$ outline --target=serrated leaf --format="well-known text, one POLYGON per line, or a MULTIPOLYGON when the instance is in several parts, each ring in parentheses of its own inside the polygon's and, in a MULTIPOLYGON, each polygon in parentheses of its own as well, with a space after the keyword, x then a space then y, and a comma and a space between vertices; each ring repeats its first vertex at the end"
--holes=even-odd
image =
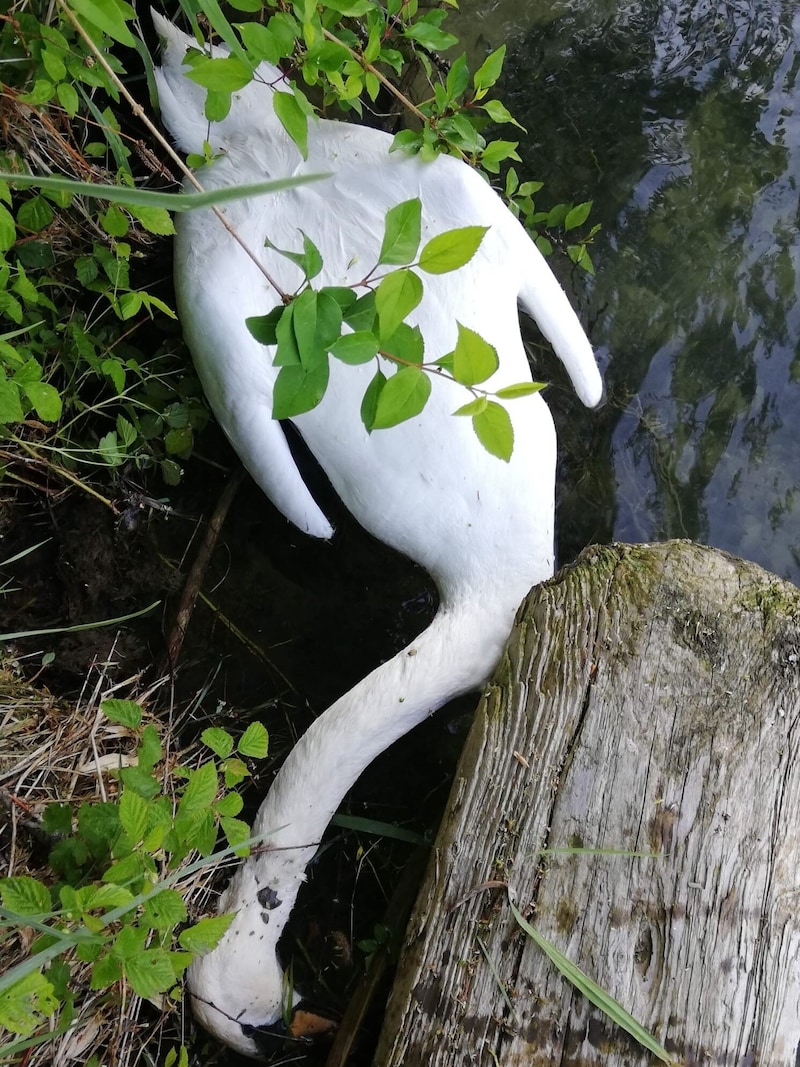
POLYGON ((41 231, 53 221, 54 217, 53 209, 44 196, 36 195, 22 204, 17 213, 17 222, 20 227, 36 232, 41 231))
POLYGON ((6 908, 21 915, 35 915, 48 914, 52 909, 50 892, 43 884, 28 876, 16 876, 0 879, 0 898, 6 908))
POLYGON ((148 898, 143 905, 142 920, 149 928, 165 932, 171 930, 177 925, 186 921, 187 913, 186 907, 182 897, 176 890, 167 888, 148 898))
POLYGON ((0 377, 0 423, 20 422, 24 418, 19 389, 15 383, 0 377))
POLYGON ((430 376, 418 367, 403 367, 387 380, 379 395, 371 428, 373 430, 389 428, 416 416, 423 410, 431 391, 430 376))
POLYGON ((350 365, 356 365, 368 362, 376 356, 378 351, 378 342, 374 335, 367 331, 358 331, 341 336, 330 348, 331 354, 344 363, 350 365))
POLYGON ((490 454, 508 462, 513 451, 514 435, 512 423, 507 411, 502 405, 489 401, 483 411, 473 416, 473 427, 479 441, 490 454))
POLYGON ((514 384, 496 390, 495 395, 501 399, 515 399, 536 393, 545 388, 547 383, 539 382, 523 382, 514 384))
POLYGON ((419 258, 419 266, 428 273, 441 274, 456 270, 470 261, 477 251, 489 227, 470 226, 451 230, 436 236, 427 243, 419 258))
POLYGON ((250 825, 242 820, 226 816, 220 817, 220 825, 228 843, 231 847, 236 848, 249 839, 251 835, 250 825))
POLYGON ((416 256, 420 241, 421 227, 421 202, 418 197, 401 203, 390 209, 386 214, 383 240, 378 260, 378 265, 404 265, 410 263, 416 256))
POLYGON ((121 885, 109 883, 94 888, 85 905, 86 909, 105 909, 121 907, 130 903, 134 898, 130 890, 121 885))
POLYGON ((101 366, 102 373, 111 380, 118 395, 121 395, 125 387, 125 370, 118 360, 110 358, 102 361, 101 366))
POLYGON ((457 382, 469 387, 487 380, 496 372, 499 362, 496 350, 477 333, 458 322, 458 341, 452 355, 452 373, 457 382))
POLYGON ((158 207, 148 207, 137 205, 125 205, 127 209, 142 225, 150 234, 161 236, 170 236, 175 234, 175 228, 171 217, 165 209, 158 207))
POLYGON ((221 728, 215 727, 210 727, 202 731, 201 736, 202 743, 212 750, 216 755, 223 759, 230 755, 233 749, 233 739, 229 732, 221 728))
POLYGON ((381 346, 381 351, 388 356, 393 357, 402 363, 422 364, 424 357, 424 341, 419 326, 411 326, 407 323, 403 322, 389 339, 383 342, 381 346))
POLYGON ((237 757, 231 757, 225 762, 224 769, 224 780, 227 788, 233 788, 250 775, 246 764, 242 760, 237 757))
POLYGON ((268 752, 268 733, 266 727, 261 722, 253 722, 247 728, 237 744, 237 750, 241 755, 253 758, 262 759, 266 757, 268 752))
POLYGON ((125 975, 133 990, 140 997, 149 998, 165 991, 175 984, 175 975, 167 952, 159 947, 145 950, 125 961, 125 975))
POLYGON ((100 705, 101 712, 109 719, 131 729, 135 729, 141 724, 142 710, 138 704, 132 701, 113 698, 102 701, 100 705))
POLYGON ((231 924, 235 916, 231 913, 203 919, 179 933, 178 941, 183 948, 195 955, 204 955, 217 947, 220 941, 231 924))
POLYGON ((138 753, 138 767, 146 772, 150 772, 162 757, 162 749, 158 732, 152 724, 147 724, 142 732, 138 753))
POLYGON ((119 981, 122 976, 122 962, 115 956, 108 954, 94 963, 92 967, 90 986, 92 990, 97 991, 105 989, 119 981))
POLYGON ((473 416, 484 411, 488 403, 488 399, 484 396, 480 396, 455 410, 452 415, 459 416, 473 416))
POLYGON ((308 159, 308 118, 293 94, 275 91, 272 98, 275 114, 290 137, 297 146, 304 160, 308 159))
POLYGON ((409 313, 420 304, 423 294, 423 285, 418 276, 410 270, 399 270, 391 273, 382 279, 375 293, 375 305, 379 319, 381 340, 390 338, 409 313))
POLYGON ((179 803, 179 815, 192 815, 201 813, 209 809, 216 797, 218 786, 218 776, 216 767, 213 762, 208 762, 192 772, 179 803))
POLYGON ((236 792, 229 792, 218 801, 215 806, 215 810, 219 816, 235 817, 242 811, 244 802, 240 794, 236 792))
POLYGON ((33 406, 39 418, 47 422, 55 422, 61 417, 62 409, 62 402, 60 394, 53 386, 43 382, 35 382, 24 386, 24 392, 33 406))
POLYGON ((329 376, 329 366, 327 359, 308 369, 302 366, 286 366, 281 369, 276 379, 273 394, 273 418, 281 420, 294 417, 312 409, 319 404, 327 387, 329 376))
POLYGON ((5 206, 0 205, 0 251, 5 251, 13 246, 16 238, 16 225, 13 217, 5 206))
POLYGON ((119 802, 119 808, 120 824, 133 844, 140 842, 144 836, 148 828, 150 820, 150 805, 148 801, 136 792, 129 789, 123 789, 119 802))

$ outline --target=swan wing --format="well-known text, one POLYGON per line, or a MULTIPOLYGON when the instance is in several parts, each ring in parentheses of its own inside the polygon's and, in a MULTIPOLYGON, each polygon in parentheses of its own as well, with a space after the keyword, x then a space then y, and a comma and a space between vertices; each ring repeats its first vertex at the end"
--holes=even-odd
POLYGON ((272 418, 273 387, 277 371, 273 366, 271 352, 253 340, 244 320, 249 316, 263 314, 274 301, 254 281, 253 266, 240 249, 231 243, 215 218, 201 219, 202 211, 179 218, 175 265, 176 294, 185 337, 205 392, 220 425, 252 477, 279 510, 302 531, 322 539, 332 536, 332 526, 313 498, 293 458, 280 423, 272 418))

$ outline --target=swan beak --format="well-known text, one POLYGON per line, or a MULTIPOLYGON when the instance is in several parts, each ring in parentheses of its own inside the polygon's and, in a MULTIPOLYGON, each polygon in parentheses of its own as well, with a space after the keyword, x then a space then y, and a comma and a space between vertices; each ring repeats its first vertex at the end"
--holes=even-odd
POLYGON ((331 1037, 338 1027, 338 1023, 333 1019, 319 1014, 304 1007, 301 1003, 292 1013, 288 1028, 289 1034, 296 1039, 313 1042, 321 1041, 331 1037))

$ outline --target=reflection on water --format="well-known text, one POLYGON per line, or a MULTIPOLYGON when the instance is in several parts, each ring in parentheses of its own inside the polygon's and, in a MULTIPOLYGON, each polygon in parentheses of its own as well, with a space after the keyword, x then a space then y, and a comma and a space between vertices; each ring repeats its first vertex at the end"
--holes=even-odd
POLYGON ((638 541, 684 535, 734 551, 800 583, 800 310, 798 306, 798 184, 800 180, 800 14, 794 1, 663 3, 533 3, 526 5, 523 27, 511 4, 479 5, 479 47, 510 36, 510 74, 505 90, 515 113, 530 131, 521 148, 530 169, 545 180, 551 201, 594 199, 603 230, 594 250, 596 279, 573 278, 594 343, 607 363, 610 402, 593 429, 594 493, 613 468, 608 500, 586 499, 585 540, 598 536, 597 513, 607 516, 606 537, 638 541))

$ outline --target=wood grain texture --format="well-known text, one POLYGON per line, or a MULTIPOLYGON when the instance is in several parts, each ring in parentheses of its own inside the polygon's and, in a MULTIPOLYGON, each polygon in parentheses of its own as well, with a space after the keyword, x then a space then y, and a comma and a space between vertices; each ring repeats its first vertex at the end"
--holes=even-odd
POLYGON ((518 617, 504 660, 479 706, 408 933, 375 1062, 378 1067, 453 1065, 641 1065, 656 1062, 573 990, 514 923, 502 884, 507 883, 524 913, 539 930, 618 1000, 684 1064, 799 1067, 800 1051, 800 591, 755 566, 686 541, 593 549, 529 596, 518 617))

